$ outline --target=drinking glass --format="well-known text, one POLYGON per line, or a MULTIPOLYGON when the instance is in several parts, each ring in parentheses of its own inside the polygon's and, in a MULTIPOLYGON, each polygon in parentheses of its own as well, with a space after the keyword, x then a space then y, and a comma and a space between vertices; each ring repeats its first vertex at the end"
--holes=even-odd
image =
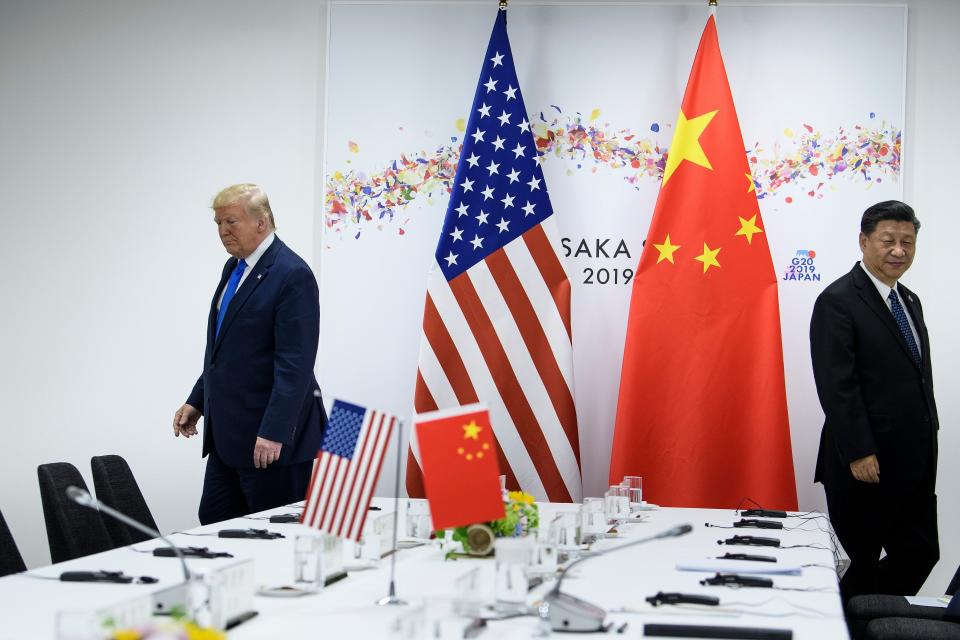
POLYGON ((634 506, 638 506, 643 503, 643 494, 642 490, 643 486, 643 478, 640 476, 625 476, 621 484, 629 488, 629 495, 630 503, 634 506))
POLYGON ((528 588, 527 569, 530 563, 533 549, 533 539, 528 536, 523 537, 497 538, 494 545, 496 569, 495 596, 498 603, 523 604, 526 599, 528 588))

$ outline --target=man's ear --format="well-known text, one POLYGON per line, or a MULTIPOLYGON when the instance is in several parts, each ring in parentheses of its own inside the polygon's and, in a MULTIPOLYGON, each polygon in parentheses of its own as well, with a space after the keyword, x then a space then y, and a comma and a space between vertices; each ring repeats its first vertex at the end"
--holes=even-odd
POLYGON ((868 239, 867 235, 862 232, 860 232, 859 237, 859 243, 861 251, 864 251, 866 246, 867 240, 868 239))

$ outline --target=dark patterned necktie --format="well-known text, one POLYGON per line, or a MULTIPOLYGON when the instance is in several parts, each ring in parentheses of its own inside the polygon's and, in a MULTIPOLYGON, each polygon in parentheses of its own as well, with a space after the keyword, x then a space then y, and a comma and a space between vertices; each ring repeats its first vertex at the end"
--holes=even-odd
POLYGON ((892 314, 905 340, 909 350, 916 364, 919 366, 921 362, 920 352, 907 318, 906 313, 899 300, 899 297, 895 289, 891 289, 890 293, 888 297, 890 304, 892 314))

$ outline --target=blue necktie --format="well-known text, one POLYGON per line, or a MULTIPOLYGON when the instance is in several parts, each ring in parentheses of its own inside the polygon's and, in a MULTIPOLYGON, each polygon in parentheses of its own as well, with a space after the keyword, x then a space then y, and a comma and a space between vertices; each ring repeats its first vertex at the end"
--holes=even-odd
POLYGON ((236 292, 241 278, 247 266, 246 260, 240 259, 237 264, 229 279, 217 314, 216 334, 217 336, 229 305, 236 292))
POLYGON ((896 322, 905 340, 909 350, 916 364, 919 366, 921 362, 920 352, 904 310, 899 300, 899 297, 895 289, 891 289, 888 299, 890 300, 891 311, 896 322))

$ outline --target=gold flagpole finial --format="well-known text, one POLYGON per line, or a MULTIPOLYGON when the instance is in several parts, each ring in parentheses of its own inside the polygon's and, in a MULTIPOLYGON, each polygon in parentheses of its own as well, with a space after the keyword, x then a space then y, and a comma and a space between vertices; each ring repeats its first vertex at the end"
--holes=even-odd
POLYGON ((717 7, 717 0, 708 0, 708 6, 711 7, 717 7))
POLYGON ((499 10, 503 11, 507 10, 508 4, 508 0, 498 0, 499 8, 499 10))

